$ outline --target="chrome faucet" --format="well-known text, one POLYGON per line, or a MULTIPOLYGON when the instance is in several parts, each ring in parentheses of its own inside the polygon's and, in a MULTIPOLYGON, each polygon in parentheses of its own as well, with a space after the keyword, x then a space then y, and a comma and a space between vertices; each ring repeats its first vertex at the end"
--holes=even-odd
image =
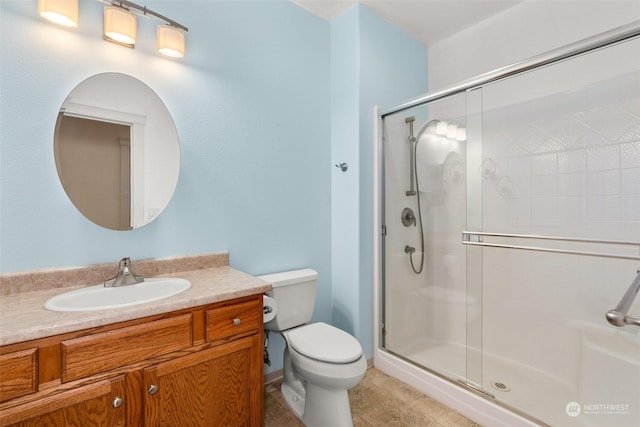
POLYGON ((144 281, 144 278, 142 276, 136 275, 132 272, 131 267, 131 262, 129 257, 125 257, 119 261, 119 270, 117 275, 105 281, 104 284, 105 287, 115 287, 134 284, 139 283, 144 281))

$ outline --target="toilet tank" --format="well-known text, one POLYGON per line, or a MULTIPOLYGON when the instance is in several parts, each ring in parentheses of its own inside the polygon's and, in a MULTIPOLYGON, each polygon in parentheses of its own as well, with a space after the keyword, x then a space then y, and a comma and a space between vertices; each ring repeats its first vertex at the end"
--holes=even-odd
POLYGON ((292 328, 309 322, 313 314, 314 309, 317 281, 318 275, 316 271, 311 269, 302 269, 259 276, 257 276, 261 279, 272 284, 272 290, 266 293, 270 297, 275 299, 277 304, 277 310, 275 318, 264 324, 265 329, 275 331, 280 331, 292 328))

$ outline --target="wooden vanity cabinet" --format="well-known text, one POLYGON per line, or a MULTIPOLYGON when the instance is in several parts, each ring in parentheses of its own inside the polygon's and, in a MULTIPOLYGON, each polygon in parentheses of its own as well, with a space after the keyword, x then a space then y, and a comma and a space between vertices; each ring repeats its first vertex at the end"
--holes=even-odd
POLYGON ((146 426, 173 426, 177 427, 204 426, 262 426, 262 403, 256 399, 262 399, 262 394, 256 388, 262 388, 262 375, 253 361, 261 357, 259 337, 254 335, 147 368, 143 375, 146 392, 144 399, 144 418, 146 426))
POLYGON ((0 418, 0 426, 15 427, 70 426, 84 427, 93 426, 125 426, 125 414, 123 405, 124 387, 124 376, 119 376, 112 379, 99 381, 88 385, 79 387, 16 406, 3 412, 0 418))
POLYGON ((0 377, 4 382, 9 366, 18 374, 14 386, 4 392, 18 390, 16 396, 0 403, 0 426, 170 426, 174 427, 223 426, 263 426, 262 295, 243 298, 63 335, 30 342, 27 350, 26 343, 0 348, 0 377), (32 377, 47 381, 29 386, 32 377), (36 372, 28 371, 26 361, 35 358, 31 366, 36 372), (52 372, 38 372, 37 366, 52 372))
POLYGON ((2 402, 15 398, 33 393, 37 391, 37 348, 28 348, 24 350, 0 354, 0 402, 2 402))

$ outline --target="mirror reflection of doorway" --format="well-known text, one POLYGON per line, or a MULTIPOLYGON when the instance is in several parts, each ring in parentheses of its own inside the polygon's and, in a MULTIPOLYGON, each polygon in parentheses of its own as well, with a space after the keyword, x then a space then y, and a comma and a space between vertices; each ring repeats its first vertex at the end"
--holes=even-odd
POLYGON ((61 143, 55 145, 56 157, 61 166, 60 178, 67 194, 80 211, 90 213, 89 217, 97 219, 100 224, 112 229, 131 229, 131 129, 129 125, 65 116, 63 120, 59 120, 58 139, 61 143))

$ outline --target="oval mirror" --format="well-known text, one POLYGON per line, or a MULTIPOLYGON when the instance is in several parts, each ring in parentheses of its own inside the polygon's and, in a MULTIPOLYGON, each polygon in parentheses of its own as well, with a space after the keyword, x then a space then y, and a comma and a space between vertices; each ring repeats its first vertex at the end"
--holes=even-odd
POLYGON ((91 221, 103 227, 115 230, 131 230, 147 224, 157 218, 170 201, 176 186, 180 167, 180 148, 176 129, 172 117, 162 101, 154 91, 141 81, 122 73, 103 73, 88 78, 75 87, 64 101, 58 115, 54 136, 54 150, 57 172, 66 193, 77 209, 91 221))

